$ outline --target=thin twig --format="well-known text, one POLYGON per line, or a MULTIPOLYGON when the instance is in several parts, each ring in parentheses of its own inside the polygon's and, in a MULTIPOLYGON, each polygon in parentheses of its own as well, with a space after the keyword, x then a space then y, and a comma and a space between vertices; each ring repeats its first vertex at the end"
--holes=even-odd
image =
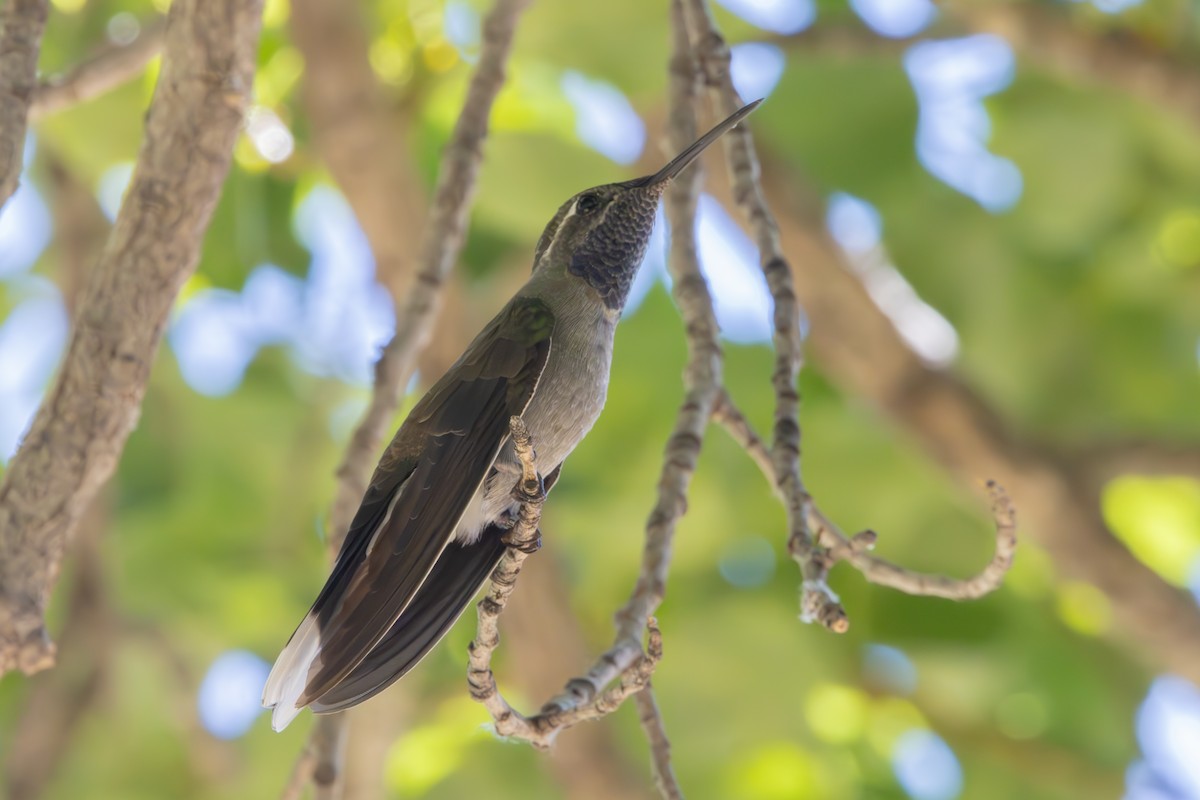
POLYGON ((646 687, 634 695, 639 714, 639 719, 650 745, 652 771, 656 786, 665 800, 683 800, 683 794, 673 770, 671 758, 671 746, 664 727, 662 716, 655 699, 652 686, 648 683, 646 687))
POLYGON ((522 474, 515 491, 521 502, 516 523, 506 535, 507 549, 491 577, 487 594, 477 605, 478 621, 477 634, 469 647, 468 681, 472 698, 484 705, 495 722, 497 733, 503 736, 515 736, 540 743, 539 736, 529 731, 528 719, 512 708, 499 692, 491 666, 491 658, 500 641, 498 619, 507 604, 525 560, 540 547, 539 525, 545 494, 541 479, 537 471, 533 446, 527 426, 519 416, 510 418, 511 439, 522 468, 522 474))
POLYGON ((39 83, 33 96, 29 112, 30 120, 37 120, 98 97, 122 85, 143 72, 150 61, 161 53, 165 36, 165 20, 159 19, 147 25, 132 42, 121 45, 112 45, 60 75, 43 80, 39 83))
MULTIPOLYGON (((546 706, 564 712, 591 705, 608 684, 643 660, 641 640, 648 619, 662 601, 676 522, 686 509, 687 489, 695 469, 711 408, 722 380, 722 360, 716 320, 706 282, 699 270, 693 228, 695 206, 701 174, 698 164, 677 177, 666 193, 666 212, 673 233, 668 263, 673 276, 673 292, 686 326, 689 354, 684 376, 686 394, 665 451, 656 504, 647 521, 643 558, 639 577, 629 601, 616 613, 617 633, 613 645, 599 657, 587 673, 568 682, 566 689, 546 706)), ((672 61, 671 142, 676 152, 692 140, 696 130, 691 98, 695 95, 693 58, 677 49, 672 61)), ((673 16, 678 26, 680 11, 673 16)))
POLYGON ((774 204, 785 210, 782 234, 785 246, 804 267, 795 271, 798 293, 810 321, 807 345, 825 375, 846 394, 863 399, 926 451, 933 460, 966 485, 975 486, 980 476, 993 476, 1020 500, 1023 525, 1048 551, 1062 575, 1089 582, 1111 598, 1114 617, 1123 632, 1137 639, 1159 666, 1200 683, 1200 611, 1190 593, 1169 584, 1135 557, 1108 527, 1101 512, 1099 488, 1075 463, 1023 434, 962 376, 926 364, 909 346, 871 298, 827 230, 822 206, 792 168, 775 165, 763 174, 763 184, 774 204))
MULTIPOLYGON (((674 232, 669 263, 674 279, 673 290, 687 329, 689 357, 684 376, 686 392, 672 435, 667 442, 656 505, 647 522, 642 567, 628 603, 616 613, 617 632, 613 646, 601 655, 586 674, 569 680, 564 691, 544 705, 537 715, 526 718, 507 703, 497 690, 489 666, 491 653, 498 642, 495 619, 503 608, 521 558, 510 548, 495 575, 489 596, 479 604, 480 632, 472 647, 471 674, 472 696, 486 704, 501 735, 519 738, 541 748, 548 747, 562 729, 609 714, 631 696, 645 690, 662 654, 662 635, 652 615, 663 599, 676 523, 685 511, 688 485, 693 474, 711 410, 721 384, 722 358, 712 301, 698 264, 693 226, 700 176, 699 167, 694 167, 674 181, 667 194, 667 213, 674 232)), ((696 66, 688 47, 679 0, 675 0, 673 16, 676 32, 676 51, 672 60, 671 149, 677 153, 694 139, 696 126, 692 106, 696 92, 696 66)), ((667 740, 655 707, 649 730, 654 742, 667 740)), ((667 761, 661 786, 675 786, 667 761)), ((666 750, 657 750, 654 758, 667 758, 666 750)))
MULTIPOLYGON (((49 5, 47 0, 6 0, 0 7, 0 209, 17 188, 21 171, 30 104, 36 87, 36 69, 49 5)), ((0 675, 5 670, 0 665, 0 675)))
POLYGON ((508 548, 492 576, 487 595, 477 604, 478 620, 477 634, 469 648, 468 682, 472 698, 483 704, 492 717, 497 735, 523 740, 539 749, 548 749, 560 731, 581 722, 600 718, 614 711, 631 695, 645 687, 662 654, 661 636, 654 621, 650 620, 647 654, 622 673, 620 684, 600 694, 589 704, 566 710, 548 705, 534 716, 526 716, 512 707, 499 691, 491 667, 491 659, 499 643, 498 619, 506 607, 525 559, 541 547, 538 526, 545 493, 541 478, 537 471, 531 438, 523 420, 515 416, 510 419, 510 428, 516 453, 522 465, 522 476, 515 491, 521 502, 516 525, 504 536, 508 548))
MULTIPOLYGON (((506 65, 519 16, 530 0, 498 0, 484 22, 481 54, 451 139, 443 154, 429 219, 425 225, 413 283, 397 316, 397 330, 376 364, 374 390, 366 413, 355 430, 337 471, 338 483, 330 518, 330 552, 336 556, 365 489, 382 441, 417 356, 427 340, 440 303, 441 291, 461 249, 469 210, 474 195, 491 108, 506 78, 506 65)), ((308 747, 316 747, 318 766, 313 776, 319 792, 337 798, 342 783, 341 750, 345 739, 346 713, 322 715, 317 721, 308 747)))
POLYGON ((196 265, 207 226, 227 173, 253 75, 261 7, 259 0, 178 0, 172 5, 167 57, 146 120, 146 132, 128 192, 102 256, 89 276, 63 364, 0 486, 0 674, 17 667, 30 674, 51 665, 54 651, 44 626, 43 613, 62 555, 84 509, 110 476, 137 419, 156 350, 176 294, 196 265))
MULTIPOLYGON (((908 570, 869 553, 878 536, 872 531, 864 531, 848 537, 813 503, 809 504, 809 524, 825 551, 820 566, 824 569, 819 578, 822 582, 829 571, 838 561, 846 561, 856 568, 868 581, 913 595, 932 596, 955 600, 976 599, 999 588, 1005 575, 1012 565, 1017 541, 1015 513, 1006 491, 994 480, 985 484, 991 499, 991 509, 996 528, 996 548, 993 558, 980 573, 968 579, 957 579, 908 570)), ((752 458, 770 483, 777 485, 773 463, 764 443, 727 393, 723 390, 712 416, 752 458)), ((809 613, 819 613, 816 608, 809 613)))
MULTIPOLYGON (((774 304, 773 341, 776 357, 772 380, 775 396, 773 439, 770 450, 776 484, 783 498, 788 522, 788 549, 801 568, 804 589, 801 601, 806 616, 837 632, 848 629, 848 621, 838 600, 819 577, 826 557, 809 524, 811 500, 800 475, 801 435, 797 381, 802 362, 799 310, 791 270, 782 247, 777 222, 766 201, 759 178, 761 171, 753 140, 749 130, 740 127, 723 138, 736 202, 750 227, 759 250, 761 266, 774 304)), ((689 32, 712 101, 719 115, 731 113, 741 105, 730 74, 730 51, 709 13, 705 0, 686 0, 685 7, 689 32)))
POLYGON ((303 794, 313 777, 316 765, 316 752, 311 737, 294 763, 292 771, 280 795, 280 800, 301 800, 303 794))

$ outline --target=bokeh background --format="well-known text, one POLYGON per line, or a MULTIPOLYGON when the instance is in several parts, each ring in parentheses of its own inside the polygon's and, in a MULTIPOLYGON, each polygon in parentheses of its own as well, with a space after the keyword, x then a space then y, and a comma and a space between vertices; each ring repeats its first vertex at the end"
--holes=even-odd
MULTIPOLYGON (((1032 48, 976 24, 970 5, 939 8, 927 0, 720 0, 715 15, 733 46, 734 81, 744 98, 768 97, 752 120, 769 177, 798 189, 874 302, 926 366, 959 374, 1021 436, 1050 452, 1127 440, 1144 443, 1145 460, 1106 471, 1096 498, 1106 526, 1163 582, 1200 595, 1200 468, 1186 456, 1200 444, 1200 151, 1195 109, 1148 87, 1063 68, 1051 43, 1032 48)), ((61 656, 53 672, 0 680, 0 766, 10 798, 275 797, 306 738, 309 714, 277 736, 257 703, 270 664, 323 581, 325 526, 339 456, 370 392, 371 364, 392 330, 405 276, 380 272, 356 216, 327 169, 301 89, 305 64, 287 0, 267 0, 254 103, 198 269, 179 300, 119 472, 83 523, 55 594, 52 621, 61 656)), ((1143 646, 1108 595, 1038 545, 1045 532, 1025 525, 1017 563, 1003 589, 974 604, 912 598, 871 586, 845 566, 832 577, 853 622, 844 637, 799 623, 797 570, 785 555, 783 514, 752 463, 717 429, 707 439, 660 618, 667 653, 655 681, 684 791, 697 798, 1200 799, 1200 689, 1143 646)), ((413 390, 427 386, 526 276, 535 240, 560 202, 585 186, 632 177, 661 163, 669 34, 665 4, 623 0, 594 4, 538 1, 520 23, 508 84, 496 106, 468 242, 413 390)), ((664 274, 665 231, 657 231, 619 333, 607 411, 569 463, 544 513, 545 550, 530 562, 503 625, 498 678, 519 705, 537 705, 609 643, 611 614, 631 589, 665 439, 680 395, 685 342, 664 274)), ((73 292, 95 256, 131 172, 157 67, 99 99, 44 118, 31 128, 21 189, 0 213, 0 461, 12 456, 64 349, 73 292)), ((408 678, 356 714, 349 758, 350 797, 651 798, 646 749, 633 709, 565 735, 554 757, 497 741, 465 689, 465 648, 475 626, 469 617, 408 678)), ((824 510, 848 530, 877 529, 882 555, 915 568, 968 576, 991 557, 991 527, 976 480, 1006 476, 948 474, 921 440, 813 361, 802 373, 805 478, 824 510)), ((377 0, 361 6, 370 63, 396 135, 374 143, 405 163, 414 207, 395 211, 394 225, 414 238, 479 45, 482 0, 377 0)), ((752 245, 731 213, 716 157, 712 193, 700 201, 699 250, 724 332, 729 388, 762 430, 771 420, 769 300, 752 245)), ((1200 64, 1200 26, 1191 0, 995 1, 990 9, 1048 15, 1069 43, 1135 46, 1149 63, 1200 64)), ((164 11, 168 0, 54 0, 41 63, 45 75, 64 70, 100 45, 132 41, 164 11)), ((776 206, 786 228, 800 213, 776 206)))

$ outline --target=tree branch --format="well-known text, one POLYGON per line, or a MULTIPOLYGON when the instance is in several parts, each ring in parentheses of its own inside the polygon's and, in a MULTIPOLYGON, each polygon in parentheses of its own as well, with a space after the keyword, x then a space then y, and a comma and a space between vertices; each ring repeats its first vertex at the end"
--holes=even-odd
POLYGON ((651 684, 648 682, 645 688, 635 694, 634 698, 638 708, 640 722, 650 744, 652 770, 656 786, 664 800, 683 800, 683 795, 673 770, 671 759, 671 746, 666 733, 661 713, 657 705, 651 684))
POLYGON ((1066 458, 1077 465, 1077 469, 1096 485, 1101 487, 1110 480, 1125 474, 1148 475, 1181 475, 1200 478, 1200 445, 1150 440, 1138 440, 1131 439, 1088 444, 1067 451, 1066 458))
POLYGON ((388 286, 398 304, 408 287, 417 255, 412 244, 421 238, 421 224, 426 218, 425 198, 402 137, 404 133, 369 62, 370 41, 361 16, 365 7, 336 0, 293 0, 291 7, 291 31, 306 64, 302 85, 304 103, 317 149, 361 225, 374 254, 377 278, 388 286))
MULTIPOLYGON (((773 338, 776 360, 772 381, 776 398, 771 459, 776 486, 784 502, 788 524, 788 549, 800 567, 804 579, 801 603, 806 620, 816 620, 834 632, 844 632, 850 624, 839 602, 823 581, 828 557, 811 529, 812 502, 800 475, 801 434, 797 382, 802 359, 799 313, 791 269, 782 247, 777 223, 768 205, 760 182, 761 170, 751 134, 747 129, 734 129, 724 142, 732 183, 733 197, 751 229, 760 254, 761 266, 774 303, 773 338)), ((706 86, 718 114, 731 113, 742 103, 732 83, 730 49, 717 29, 704 0, 686 0, 688 26, 706 86)))
POLYGON ((509 423, 515 451, 522 466, 522 476, 516 488, 521 504, 516 523, 503 540, 509 546, 492 576, 487 595, 477 604, 478 620, 477 634, 469 648, 468 682, 472 698, 483 704, 493 718, 497 735, 523 740, 540 749, 548 749, 559 732, 580 722, 600 718, 614 711, 632 694, 647 686, 650 676, 662 655, 661 637, 653 619, 649 621, 650 636, 647 654, 622 674, 620 685, 599 694, 589 703, 564 710, 549 703, 535 716, 527 717, 512 707, 499 691, 491 667, 491 659, 499 643, 498 618, 505 608, 526 558, 541 547, 538 527, 545 493, 541 478, 537 471, 531 438, 523 420, 514 416, 509 423))
POLYGON ((66 617, 61 635, 65 661, 73 667, 41 675, 31 682, 19 717, 13 726, 4 767, 4 783, 8 800, 32 800, 42 796, 72 744, 81 723, 105 689, 111 668, 117 626, 105 587, 100 544, 107 515, 101 498, 91 508, 82 522, 67 603, 66 617))
POLYGON ((177 0, 169 14, 168 55, 146 122, 146 134, 126 199, 100 261, 90 275, 64 362, 0 488, 0 674, 15 667, 31 674, 52 664, 54 651, 44 627, 43 612, 67 542, 83 510, 114 470, 125 442, 136 423, 154 355, 174 296, 196 264, 203 237, 227 171, 254 69, 260 6, 258 0, 177 0))
POLYGON ((1033 60, 1041 67, 1078 81, 1117 89, 1152 102, 1167 110, 1184 115, 1194 124, 1200 125, 1200 81, 1197 77, 1197 66, 1153 48, 1127 31, 1085 32, 1062 11, 1043 8, 1034 3, 995 2, 981 3, 970 0, 943 0, 942 4, 952 21, 971 31, 993 33, 1007 39, 1018 53, 1033 60))
POLYGON ((29 111, 30 121, 35 121, 98 97, 122 85, 143 72, 150 61, 162 52, 166 26, 164 19, 157 19, 144 28, 132 42, 122 45, 112 45, 60 75, 41 81, 34 92, 29 111))
MULTIPOLYGON (((48 12, 48 0, 7 0, 0 9, 0 209, 17 188, 21 171, 30 104, 36 87, 36 72, 42 36, 48 12)), ((0 675, 4 671, 0 659, 0 675)))
POLYGON ((925 448, 936 461, 967 485, 975 485, 981 476, 992 476, 1021 500, 1022 515, 1029 530, 1045 546, 1064 575, 1092 583, 1112 600, 1114 616, 1129 634, 1143 644, 1161 666, 1200 683, 1200 612, 1190 595, 1171 586, 1133 556, 1108 529, 1101 515, 1096 488, 1065 461, 1039 444, 1021 438, 980 395, 951 372, 931 367, 912 351, 871 298, 825 229, 820 205, 787 170, 775 168, 764 173, 765 190, 774 203, 786 211, 782 237, 785 246, 805 268, 795 272, 798 294, 812 324, 807 342, 825 375, 844 391, 871 402, 925 448))
MULTIPOLYGON (((675 523, 685 510, 687 488, 695 468, 708 417, 721 381, 721 354, 711 299, 696 259, 694 217, 700 171, 698 166, 682 174, 668 189, 667 209, 673 232, 669 266, 675 279, 673 289, 686 324, 690 354, 685 372, 686 395, 666 449, 656 506, 647 523, 641 572, 629 601, 616 615, 618 629, 613 646, 598 659, 586 675, 571 679, 562 693, 545 704, 537 716, 526 717, 511 707, 498 691, 490 667, 490 657, 499 640, 495 620, 502 611, 525 555, 510 547, 495 574, 488 597, 479 604, 479 634, 472 646, 470 677, 473 697, 485 704, 496 723, 497 733, 525 740, 537 747, 547 749, 561 730, 585 720, 599 718, 616 709, 629 696, 645 689, 662 653, 662 638, 652 615, 664 595, 675 523), (641 640, 648 630, 649 639, 644 653, 641 640)), ((672 15, 677 27, 676 48, 672 61, 671 145, 677 152, 695 139, 693 104, 696 71, 688 47, 678 0, 672 15)), ((523 522, 531 503, 525 502, 521 510, 523 522)), ((521 458, 527 473, 533 464, 521 458)))
MULTIPOLYGON (((505 662, 513 684, 524 697, 547 697, 560 687, 563 679, 592 658, 592 653, 572 611, 570 582, 556 553, 557 540, 547 537, 537 558, 526 562, 521 573, 520 587, 507 604, 503 619, 506 654, 505 662)), ((642 765, 631 758, 627 748, 617 745, 615 728, 599 725, 577 726, 557 739, 542 764, 553 777, 564 800, 641 800, 658 795, 645 779, 642 765)))
MULTIPOLYGON (((1015 512, 1006 492, 993 480, 987 483, 996 530, 996 549, 993 558, 983 570, 971 579, 956 579, 912 571, 870 554, 878 536, 872 531, 864 531, 848 537, 814 504, 809 504, 810 524, 820 543, 827 551, 823 557, 821 581, 838 561, 846 561, 856 568, 868 581, 913 595, 938 597, 954 600, 976 599, 998 589, 1012 564, 1017 542, 1015 512)), ((714 421, 721 424, 758 465, 770 483, 777 485, 773 463, 764 443, 726 392, 722 392, 713 414, 714 421)), ((820 613, 818 609, 811 609, 809 613, 820 613)))

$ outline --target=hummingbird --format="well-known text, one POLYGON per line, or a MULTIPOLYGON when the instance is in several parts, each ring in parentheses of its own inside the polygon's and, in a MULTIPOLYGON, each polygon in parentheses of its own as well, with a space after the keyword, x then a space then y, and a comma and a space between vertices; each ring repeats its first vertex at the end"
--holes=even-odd
POLYGON ((272 728, 282 730, 305 706, 320 714, 341 711, 367 700, 403 676, 447 633, 498 564, 520 505, 513 492, 522 471, 509 436, 509 418, 522 415, 532 437, 546 492, 551 489, 566 458, 595 424, 605 402, 616 326, 650 238, 658 203, 668 183, 704 150, 756 108, 761 100, 745 105, 694 142, 653 175, 591 188, 574 195, 557 210, 536 244, 531 277, 471 342, 464 353, 416 404, 381 457, 325 585, 277 659, 265 684, 262 705, 273 709, 272 728))

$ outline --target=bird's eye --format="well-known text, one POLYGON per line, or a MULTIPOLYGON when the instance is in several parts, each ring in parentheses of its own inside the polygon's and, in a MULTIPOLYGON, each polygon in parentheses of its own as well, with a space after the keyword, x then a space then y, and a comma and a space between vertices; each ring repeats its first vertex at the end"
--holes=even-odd
POLYGON ((601 204, 600 198, 594 194, 584 194, 577 200, 576 208, 579 213, 589 213, 597 209, 601 204))

